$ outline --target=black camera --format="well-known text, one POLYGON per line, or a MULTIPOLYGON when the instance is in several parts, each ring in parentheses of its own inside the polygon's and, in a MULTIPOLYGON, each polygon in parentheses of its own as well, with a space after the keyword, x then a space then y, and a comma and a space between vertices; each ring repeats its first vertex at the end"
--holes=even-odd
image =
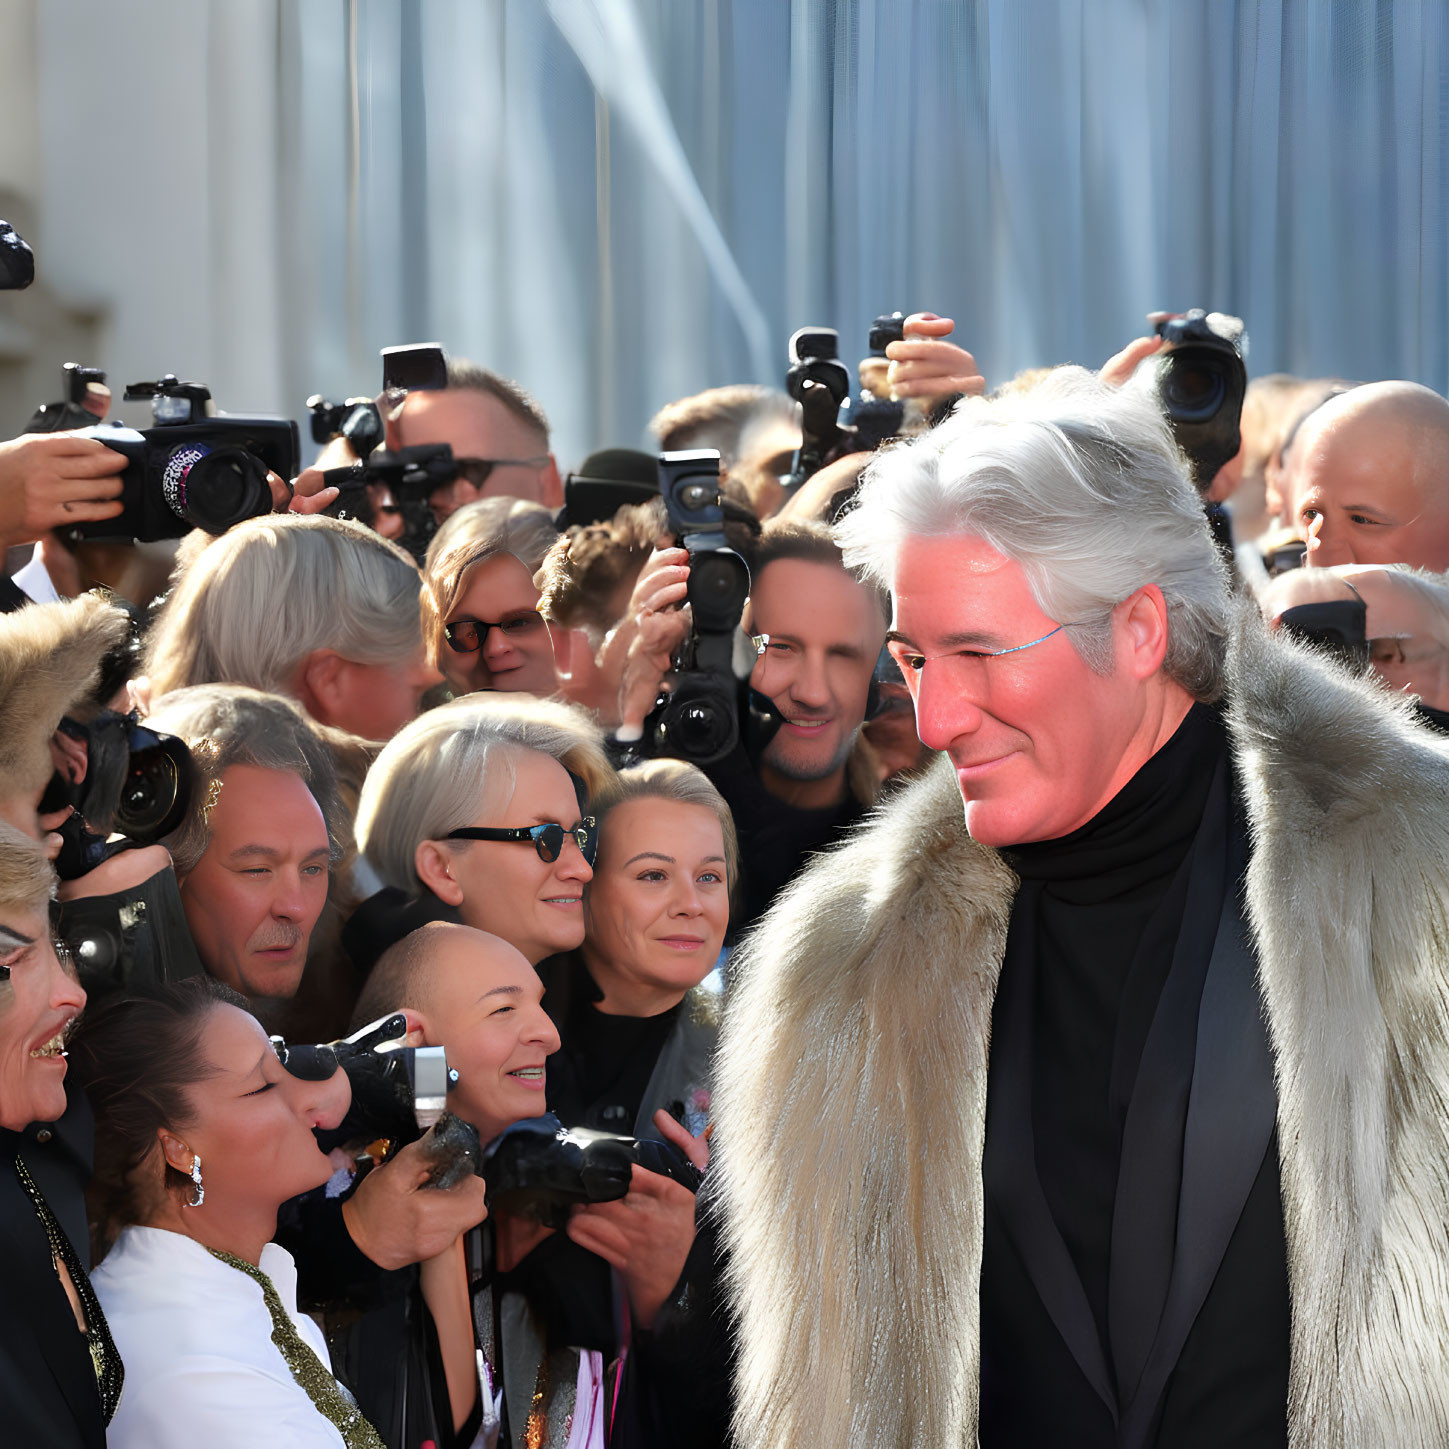
POLYGON ((361 460, 366 458, 384 442, 384 427, 377 402, 369 398, 350 398, 339 404, 333 404, 320 394, 315 394, 307 399, 312 440, 322 447, 336 437, 344 438, 361 460))
MULTIPOLYGON (((877 396, 863 387, 860 391, 847 399, 840 413, 841 430, 847 434, 849 445, 847 451, 873 451, 884 442, 898 435, 905 418, 905 402, 877 396)), ((904 313, 896 312, 879 315, 873 321, 868 332, 868 351, 873 357, 885 358, 885 348, 892 342, 904 340, 904 313)))
MULTIPOLYGON (((272 512, 273 500, 267 476, 269 470, 288 480, 299 470, 299 444, 296 423, 283 417, 219 414, 212 409, 209 388, 168 375, 158 381, 128 384, 123 397, 128 401, 150 399, 155 426, 141 431, 111 421, 78 429, 82 436, 93 437, 129 459, 122 477, 122 513, 113 519, 78 524, 63 531, 68 539, 120 539, 146 541, 180 538, 195 527, 219 535, 240 521, 272 512)), ((66 399, 40 408, 26 431, 53 431, 74 415, 76 387, 101 374, 69 364, 65 373, 66 399)))
POLYGON ((29 287, 34 279, 34 257, 31 249, 9 222, 0 219, 0 290, 19 290, 29 287))
POLYGON ((65 363, 63 367, 63 396, 59 400, 41 405, 32 416, 26 428, 26 432, 47 432, 82 429, 95 425, 98 416, 83 405, 91 382, 105 384, 107 376, 104 370, 87 367, 74 363, 65 363))
POLYGON ((1194 308, 1183 317, 1160 321, 1155 329, 1168 345, 1160 352, 1157 367, 1157 391, 1180 448, 1190 461, 1195 485, 1205 493, 1219 470, 1237 454, 1241 442, 1240 417, 1248 380, 1240 349, 1243 330, 1242 320, 1194 308))
POLYGON ((360 463, 323 471, 323 485, 339 487, 339 497, 325 510, 334 517, 357 519, 370 527, 376 527, 376 507, 368 491, 370 485, 385 485, 403 519, 404 531, 400 541, 421 564, 438 525, 429 504, 429 494, 457 478, 457 467, 449 444, 430 444, 404 448, 392 452, 379 448, 360 463))
POLYGON ((633 1165, 669 1177, 697 1193, 703 1175, 673 1144, 655 1139, 637 1139, 584 1128, 565 1128, 556 1117, 546 1116, 513 1124, 500 1136, 485 1165, 488 1208, 560 1229, 566 1224, 570 1208, 576 1204, 619 1200, 629 1192, 633 1165))
POLYGON ((296 1078, 313 1081, 329 1079, 339 1067, 346 1073, 352 1088, 351 1103, 343 1120, 333 1129, 317 1129, 315 1133, 323 1152, 339 1148, 361 1148, 385 1139, 393 1149, 416 1140, 445 1114, 447 1092, 458 1080, 458 1072, 448 1066, 444 1047, 407 1047, 402 1043, 407 1031, 407 1018, 401 1011, 371 1023, 349 1037, 328 1044, 290 1045, 277 1036, 271 1040, 283 1067, 296 1078))
POLYGON ((675 686, 658 704, 644 727, 653 752, 705 765, 729 755, 739 741, 739 688, 733 667, 734 639, 750 589, 750 572, 744 558, 727 542, 719 483, 720 454, 714 450, 687 450, 660 454, 659 479, 670 530, 689 554, 688 600, 692 608, 693 628, 675 658, 675 686))
POLYGON ((154 845, 177 828, 185 818, 193 793, 194 769, 190 751, 180 738, 155 732, 141 723, 138 714, 104 710, 86 725, 65 717, 57 730, 55 751, 73 762, 53 775, 38 807, 41 814, 72 806, 74 812, 60 829, 64 847, 55 863, 62 880, 76 879, 128 844, 154 845), (115 833, 125 839, 108 845, 107 837, 115 833))

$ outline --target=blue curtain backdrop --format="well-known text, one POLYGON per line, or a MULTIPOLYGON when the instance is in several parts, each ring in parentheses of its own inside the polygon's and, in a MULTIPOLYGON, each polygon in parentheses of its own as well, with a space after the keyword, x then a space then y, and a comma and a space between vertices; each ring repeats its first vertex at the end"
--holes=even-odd
POLYGON ((1449 388, 1448 6, 1431 0, 546 0, 221 0, 176 9, 142 0, 64 0, 39 7, 47 257, 63 284, 112 308, 116 375, 167 367, 210 375, 224 404, 298 411, 307 393, 374 390, 381 345, 432 338, 524 381, 551 412, 566 463, 599 444, 640 442, 647 417, 666 400, 727 380, 780 381, 787 335, 805 322, 838 326, 852 356, 877 310, 925 308, 950 315, 992 382, 1027 366, 1069 360, 1095 365, 1141 329, 1146 310, 1202 305, 1243 315, 1251 335, 1250 372, 1399 376, 1449 388), (77 181, 76 155, 127 130, 147 137, 138 175, 77 181), (129 109, 144 105, 169 134, 133 123, 129 109), (150 336, 169 317, 175 345, 150 336))

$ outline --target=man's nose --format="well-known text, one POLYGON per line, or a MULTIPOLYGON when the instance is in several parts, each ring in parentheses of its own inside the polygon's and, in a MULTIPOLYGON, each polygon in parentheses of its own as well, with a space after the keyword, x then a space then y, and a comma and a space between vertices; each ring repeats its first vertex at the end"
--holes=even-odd
POLYGON ((927 747, 939 751, 948 750, 953 741, 975 733, 980 727, 985 714, 970 696, 964 681, 948 679, 936 660, 925 664, 916 677, 916 687, 913 691, 918 736, 927 747))
POLYGON ((543 1046, 547 1055, 551 1055, 560 1049, 561 1039, 558 1031, 554 1023, 542 1006, 538 1006, 529 1022, 525 1040, 543 1046))
POLYGON ((299 870, 278 870, 276 887, 272 903, 272 914, 280 919, 300 920, 309 913, 309 897, 299 870))
POLYGON ((785 694, 795 702, 808 708, 824 709, 829 705, 831 696, 826 664, 824 656, 808 651, 796 671, 785 694))

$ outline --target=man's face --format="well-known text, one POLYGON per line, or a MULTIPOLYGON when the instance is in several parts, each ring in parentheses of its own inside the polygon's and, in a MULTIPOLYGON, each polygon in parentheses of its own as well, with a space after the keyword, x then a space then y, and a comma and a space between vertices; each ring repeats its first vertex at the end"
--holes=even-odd
POLYGON ((779 559, 763 568, 753 582, 749 615, 751 632, 769 635, 770 643, 752 671, 751 687, 770 698, 786 720, 762 756, 762 762, 791 781, 821 781, 842 770, 865 716, 869 685, 886 629, 876 599, 841 567, 812 561, 779 559))
POLYGON ((449 1093, 449 1108, 477 1128, 486 1143, 514 1122, 542 1115, 545 1110, 546 1058, 560 1048, 559 1034, 542 1007, 543 983, 527 960, 514 948, 496 936, 465 928, 441 930, 426 966, 421 1009, 426 1043, 445 1046, 449 1065, 459 1072, 458 1086, 449 1093))
POLYGON ((430 444, 449 444, 456 460, 529 460, 514 462, 495 462, 481 486, 463 476, 430 494, 429 503, 439 523, 459 508, 479 498, 505 494, 557 507, 563 499, 554 496, 558 484, 557 471, 549 455, 547 439, 489 394, 474 389, 463 388, 409 393, 397 423, 398 446, 409 447, 430 444))
POLYGON ((310 934, 327 900, 330 848, 324 815, 304 781, 295 774, 240 765, 226 769, 209 820, 209 845, 197 864, 179 883, 187 921, 204 967, 210 974, 247 996, 286 999, 296 994, 305 965, 310 934))
POLYGON ((1386 418, 1376 424, 1372 417, 1359 417, 1315 430, 1312 436, 1295 441, 1292 522, 1303 530, 1309 543, 1304 566, 1402 563, 1438 572, 1449 569, 1449 477, 1442 476, 1442 444, 1426 446, 1419 431, 1386 418))
POLYGON ((546 698, 557 691, 552 640, 542 616, 536 611, 539 594, 525 565, 511 554, 498 554, 471 567, 445 623, 471 622, 479 626, 490 625, 477 652, 457 652, 444 640, 440 661, 446 678, 456 694, 487 690, 522 692, 546 698))
MULTIPOLYGON (((921 741, 948 753, 955 765, 969 832, 984 845, 1006 846, 1059 838, 1085 824, 1120 789, 1122 762, 1143 721, 1143 683, 1120 664, 1110 675, 1097 675, 1080 659, 1065 629, 1043 640, 1061 622, 1047 617, 1034 600, 1022 568, 976 537, 909 538, 896 561, 891 651, 911 688, 921 741), (1007 649, 1018 651, 987 658, 982 651, 1007 649)), ((1121 623, 1113 619, 1119 662, 1121 623)))

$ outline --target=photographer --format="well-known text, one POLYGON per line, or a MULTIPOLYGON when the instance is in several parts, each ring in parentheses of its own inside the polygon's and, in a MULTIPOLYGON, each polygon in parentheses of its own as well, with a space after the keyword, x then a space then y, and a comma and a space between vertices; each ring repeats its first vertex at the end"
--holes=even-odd
POLYGON ((148 656, 149 687, 153 696, 195 684, 231 683, 292 696, 317 721, 371 740, 386 740, 417 714, 423 694, 440 679, 426 661, 418 614, 420 578, 416 565, 402 550, 356 522, 292 515, 251 518, 208 542, 190 562, 153 626, 148 656))
MULTIPOLYGON (((754 756, 745 745, 704 768, 729 805, 739 834, 742 862, 740 904, 732 935, 744 929, 760 915, 811 854, 834 842, 874 802, 879 772, 861 742, 861 729, 870 712, 873 674, 888 625, 881 595, 856 580, 845 568, 829 534, 821 525, 776 521, 764 527, 752 561, 753 579, 744 624, 758 652, 749 688, 767 701, 778 728, 754 756)), ((621 740, 638 739, 676 650, 690 631, 690 617, 681 609, 690 570, 686 553, 677 549, 656 554, 658 587, 651 603, 641 610, 621 693, 621 740)))

